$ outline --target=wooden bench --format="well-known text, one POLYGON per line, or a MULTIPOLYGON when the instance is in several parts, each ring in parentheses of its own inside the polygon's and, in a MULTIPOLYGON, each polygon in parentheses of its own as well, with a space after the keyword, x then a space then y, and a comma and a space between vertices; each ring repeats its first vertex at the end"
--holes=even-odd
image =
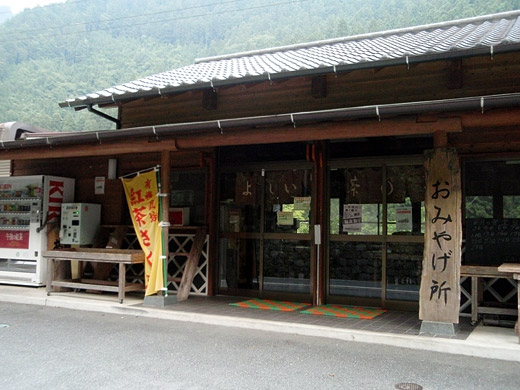
MULTIPOLYGON (((515 280, 517 280, 520 284, 520 264, 516 263, 504 263, 498 267, 498 271, 508 273, 512 273, 515 280)), ((519 323, 520 319, 520 287, 517 286, 518 307, 518 311, 517 315, 518 315, 517 321, 515 325, 515 330, 519 337, 519 344, 520 342, 520 327, 519 323)))
POLYGON ((124 303, 125 293, 129 291, 139 291, 145 289, 143 284, 126 282, 126 265, 137 264, 143 264, 145 260, 144 252, 141 250, 130 250, 99 248, 67 248, 67 249, 44 251, 42 254, 43 258, 47 260, 47 296, 51 293, 55 287, 62 287, 76 289, 81 289, 98 291, 117 292, 120 303, 124 303), (85 279, 81 278, 75 279, 56 279, 55 270, 55 263, 58 261, 70 261, 73 260, 85 262, 119 264, 119 277, 117 282, 103 280, 85 279))
POLYGON ((471 322, 473 325, 477 323, 479 314, 491 314, 514 315, 516 314, 516 309, 482 306, 480 305, 481 295, 479 278, 513 278, 513 274, 510 272, 506 272, 499 269, 499 267, 493 266, 472 266, 462 265, 460 271, 460 275, 470 277, 471 279, 471 322))

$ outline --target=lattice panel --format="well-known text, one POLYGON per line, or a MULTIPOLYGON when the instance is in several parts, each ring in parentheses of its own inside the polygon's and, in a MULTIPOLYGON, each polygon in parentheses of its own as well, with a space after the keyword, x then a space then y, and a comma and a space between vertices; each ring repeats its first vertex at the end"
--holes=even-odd
POLYGON ((471 317, 471 278, 466 276, 461 278, 461 293, 460 308, 459 313, 461 317, 471 317))
MULTIPOLYGON (((167 268, 169 278, 181 278, 183 273, 185 263, 193 242, 194 234, 169 234, 169 256, 167 268)), ((208 264, 209 242, 209 236, 206 236, 196 273, 190 291, 190 295, 207 295, 208 285, 208 264)), ((127 281, 135 283, 144 283, 144 266, 139 264, 128 266, 126 274, 127 281)), ((130 232, 126 234, 122 247, 126 249, 140 249, 139 243, 134 232, 130 232)), ((180 282, 171 281, 168 285, 168 290, 176 292, 179 288, 180 282)), ((112 276, 116 281, 118 269, 114 267, 112 276)))
MULTIPOLYGON (((194 234, 176 234, 169 236, 169 250, 168 273, 169 277, 174 278, 182 278, 185 264, 194 239, 194 234)), ((209 236, 206 236, 196 273, 190 290, 190 294, 195 295, 207 295, 208 279, 208 264, 209 242, 209 236)), ((174 291, 178 290, 180 283, 181 282, 173 281, 168 284, 169 290, 174 291)))
MULTIPOLYGON (((517 295, 517 283, 515 280, 507 278, 480 278, 481 283, 481 289, 486 301, 499 303, 501 304, 514 303, 514 300, 517 295)), ((461 297, 460 316, 467 317, 471 317, 471 299, 472 295, 471 286, 471 277, 461 277, 461 297)))

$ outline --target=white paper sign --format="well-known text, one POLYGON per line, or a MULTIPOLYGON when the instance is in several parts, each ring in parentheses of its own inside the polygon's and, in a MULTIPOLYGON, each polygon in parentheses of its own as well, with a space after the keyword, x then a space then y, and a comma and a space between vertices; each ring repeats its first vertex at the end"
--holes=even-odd
POLYGON ((105 194, 105 177, 95 177, 95 194, 97 195, 101 195, 105 194))
POLYGON ((293 212, 284 212, 281 211, 277 212, 277 225, 282 226, 291 226, 295 223, 294 222, 293 212))
POLYGON ((294 200, 294 210, 310 210, 311 208, 311 197, 295 197, 294 200))
POLYGON ((396 209, 396 230, 401 232, 405 231, 410 232, 412 231, 412 208, 407 206, 398 206, 396 209))
POLYGON ((360 232, 362 225, 362 205, 358 204, 344 204, 343 213, 343 232, 360 232))

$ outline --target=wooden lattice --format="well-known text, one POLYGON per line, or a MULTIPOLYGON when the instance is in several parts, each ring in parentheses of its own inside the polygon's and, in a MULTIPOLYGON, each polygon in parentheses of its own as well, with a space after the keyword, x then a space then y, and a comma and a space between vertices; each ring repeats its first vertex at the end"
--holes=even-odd
MULTIPOLYGON (((181 234, 170 234, 168 243, 169 247, 169 256, 167 268, 168 272, 168 278, 178 280, 182 277, 184 266, 192 244, 195 234, 187 233, 181 234)), ((200 258, 195 277, 190 290, 190 295, 206 296, 208 289, 208 264, 209 242, 207 235, 200 258)), ((127 281, 135 283, 144 283, 144 268, 142 264, 128 266, 126 274, 127 281)), ((125 237, 123 248, 130 249, 139 249, 140 247, 135 233, 131 231, 125 237)), ((168 290, 175 292, 179 289, 180 282, 176 281, 171 281, 168 285, 168 290)), ((117 279, 117 269, 114 269, 115 275, 117 279)))

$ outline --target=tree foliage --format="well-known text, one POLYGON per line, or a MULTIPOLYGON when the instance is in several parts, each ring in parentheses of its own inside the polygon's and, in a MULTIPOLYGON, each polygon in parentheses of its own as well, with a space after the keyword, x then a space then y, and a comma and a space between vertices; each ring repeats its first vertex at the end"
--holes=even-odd
POLYGON ((302 0, 298 1, 282 0, 106 0, 73 1, 28 10, 0 23, 0 121, 23 121, 58 131, 89 130, 112 128, 112 124, 92 114, 59 108, 57 102, 191 63, 197 58, 351 35, 475 16, 520 8, 520 0, 302 0))

